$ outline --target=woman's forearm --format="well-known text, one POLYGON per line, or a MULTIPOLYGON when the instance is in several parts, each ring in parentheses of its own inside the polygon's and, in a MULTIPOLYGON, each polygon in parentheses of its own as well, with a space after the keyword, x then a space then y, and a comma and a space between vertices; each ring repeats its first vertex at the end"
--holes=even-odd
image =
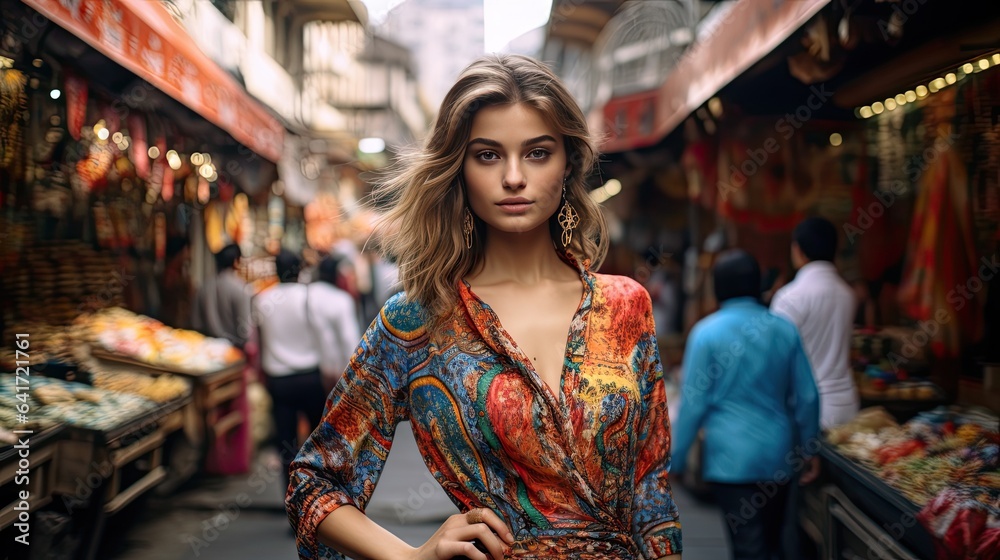
POLYGON ((341 553, 358 560, 394 560, 406 558, 414 553, 415 549, 387 530, 376 523, 355 507, 348 505, 343 505, 329 514, 319 526, 317 532, 317 540, 341 553))

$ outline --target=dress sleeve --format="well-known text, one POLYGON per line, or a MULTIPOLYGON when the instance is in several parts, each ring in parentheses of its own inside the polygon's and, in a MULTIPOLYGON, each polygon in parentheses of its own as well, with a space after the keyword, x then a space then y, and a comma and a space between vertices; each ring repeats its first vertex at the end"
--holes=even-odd
POLYGON ((656 559, 680 553, 682 549, 681 536, 681 526, 677 508, 673 500, 669 478, 671 437, 662 367, 659 356, 649 296, 644 294, 647 301, 647 329, 640 342, 640 391, 643 404, 643 417, 637 445, 638 449, 635 477, 635 491, 632 510, 632 527, 633 537, 639 545, 645 558, 656 559))
POLYGON ((319 526, 329 513, 343 505, 351 505, 363 512, 374 490, 388 455, 397 424, 408 416, 407 377, 409 364, 416 363, 412 356, 421 346, 423 327, 413 320, 413 305, 406 305, 399 295, 390 300, 363 336, 341 379, 329 396, 322 421, 305 443, 292 463, 286 499, 286 510, 297 535, 297 546, 300 559, 345 558, 334 550, 318 542, 316 535, 319 526))

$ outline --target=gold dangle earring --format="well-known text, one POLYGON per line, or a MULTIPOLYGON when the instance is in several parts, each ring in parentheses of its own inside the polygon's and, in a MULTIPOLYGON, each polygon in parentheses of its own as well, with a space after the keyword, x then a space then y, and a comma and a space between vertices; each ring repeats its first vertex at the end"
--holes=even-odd
POLYGON ((564 202, 557 217, 558 222, 562 229, 561 239, 563 248, 566 248, 571 244, 573 231, 579 226, 580 218, 574 207, 569 203, 566 193, 566 184, 567 178, 564 179, 562 195, 564 202))
POLYGON ((472 214, 468 207, 466 207, 463 212, 462 231, 465 243, 467 249, 471 249, 474 229, 474 223, 472 214))

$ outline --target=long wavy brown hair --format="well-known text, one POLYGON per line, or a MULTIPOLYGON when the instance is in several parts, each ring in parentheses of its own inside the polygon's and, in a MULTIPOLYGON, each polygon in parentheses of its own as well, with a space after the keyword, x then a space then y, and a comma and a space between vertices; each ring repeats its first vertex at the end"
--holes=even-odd
MULTIPOLYGON (((484 257, 486 226, 476 217, 472 249, 466 248, 461 229, 463 213, 467 203, 463 181, 463 164, 473 118, 482 107, 504 104, 524 104, 537 109, 564 138, 569 172, 565 195, 581 217, 568 251, 579 261, 589 260, 592 268, 599 267, 607 252, 606 222, 599 206, 588 194, 585 179, 593 171, 597 157, 596 141, 589 131, 583 112, 557 76, 542 63, 521 55, 495 54, 480 58, 465 69, 444 99, 433 129, 421 149, 403 156, 373 193, 374 199, 392 204, 380 221, 376 233, 381 249, 397 262, 403 287, 409 300, 419 302, 426 311, 432 326, 454 309, 458 282, 480 265, 484 257)), ((555 250, 561 250, 561 229, 555 215, 548 221, 555 250)))

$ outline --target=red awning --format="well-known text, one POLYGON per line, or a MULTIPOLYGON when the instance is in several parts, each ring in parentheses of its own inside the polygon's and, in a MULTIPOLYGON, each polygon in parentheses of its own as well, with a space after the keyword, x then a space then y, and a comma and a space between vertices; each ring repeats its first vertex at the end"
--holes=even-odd
POLYGON ((102 53, 229 133, 236 140, 268 160, 278 162, 281 156, 285 130, 281 123, 250 97, 234 79, 198 49, 185 30, 158 1, 80 0, 69 2, 58 0, 22 0, 29 6, 86 42, 102 53))
POLYGON ((734 4, 715 26, 708 36, 701 39, 686 52, 655 93, 655 101, 650 101, 651 93, 612 99, 604 108, 606 142, 602 147, 603 151, 614 152, 655 144, 716 93, 772 51, 824 7, 831 0, 741 0, 734 4), (652 126, 648 125, 651 113, 652 126))

